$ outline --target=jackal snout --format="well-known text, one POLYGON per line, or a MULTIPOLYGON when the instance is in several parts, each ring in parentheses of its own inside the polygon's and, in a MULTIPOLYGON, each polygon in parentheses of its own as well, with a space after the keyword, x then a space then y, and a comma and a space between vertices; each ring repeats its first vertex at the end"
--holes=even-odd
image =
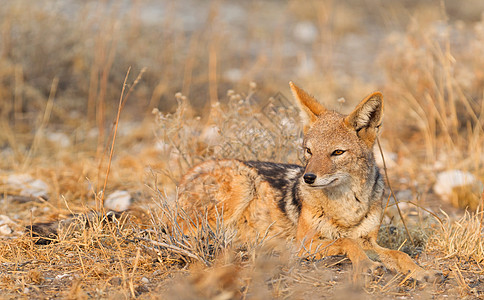
POLYGON ((303 177, 305 183, 308 184, 312 184, 316 181, 317 177, 317 175, 313 173, 305 173, 303 177))

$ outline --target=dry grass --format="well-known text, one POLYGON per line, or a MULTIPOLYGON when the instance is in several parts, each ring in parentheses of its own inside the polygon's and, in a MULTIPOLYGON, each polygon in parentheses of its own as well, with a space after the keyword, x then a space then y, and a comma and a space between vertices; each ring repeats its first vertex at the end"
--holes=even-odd
POLYGON ((438 171, 458 168, 484 180, 484 78, 482 1, 445 1, 439 4, 408 0, 396 2, 367 1, 364 7, 355 2, 318 1, 260 2, 237 3, 230 1, 167 3, 136 1, 128 5, 89 1, 84 2, 26 1, 5 2, 0 11, 0 183, 4 196, 0 203, 0 214, 10 217, 12 233, 3 235, 0 245, 0 297, 5 298, 122 298, 217 299, 348 297, 482 297, 483 271, 482 211, 466 213, 440 201, 432 189, 438 171), (299 163, 301 138, 298 112, 287 99, 287 81, 294 80, 331 108, 346 112, 371 90, 382 89, 386 100, 384 128, 381 139, 389 163, 388 174, 397 195, 403 200, 402 210, 414 243, 410 242, 392 205, 380 232, 380 244, 412 254, 424 267, 440 270, 447 279, 441 284, 416 284, 389 273, 367 279, 360 287, 347 286, 350 265, 343 257, 332 257, 317 261, 296 259, 290 249, 266 250, 261 236, 248 245, 232 245, 233 234, 220 226, 209 227, 203 215, 192 221, 176 208, 176 184, 186 169, 209 158, 229 157, 299 163), (117 189, 129 191, 135 200, 130 211, 121 217, 108 222, 92 211, 105 195, 117 189), (61 226, 55 243, 39 246, 24 228, 35 222, 66 218, 72 213, 86 213, 61 226), (28 174, 47 183, 49 195, 43 199, 20 195, 20 188, 6 183, 10 174, 28 174), (136 85, 115 122, 120 91, 136 85), (129 66, 133 75, 148 67, 139 83, 131 76, 124 87, 123 80, 129 66), (178 219, 193 226, 194 237, 183 236, 178 219), (118 125, 114 148, 111 132, 118 125))
POLYGON ((473 260, 480 265, 484 259, 484 243, 481 235, 475 233, 482 231, 482 212, 472 213, 466 211, 464 215, 458 221, 451 221, 448 215, 441 229, 437 231, 435 235, 432 236, 431 244, 442 251, 446 255, 441 259, 453 258, 455 257, 460 259, 473 260))

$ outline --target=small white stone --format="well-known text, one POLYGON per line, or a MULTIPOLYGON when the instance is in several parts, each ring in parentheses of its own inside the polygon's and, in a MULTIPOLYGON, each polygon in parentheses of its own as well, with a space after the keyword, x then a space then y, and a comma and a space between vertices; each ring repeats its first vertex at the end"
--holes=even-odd
POLYGON ((21 192, 22 195, 38 197, 42 197, 47 195, 47 193, 48 187, 46 183, 41 180, 37 179, 36 179, 27 184, 27 185, 21 192))
POLYGON ((142 277, 141 282, 145 284, 148 284, 150 282, 148 278, 144 277, 142 277))
POLYGON ((4 236, 9 235, 14 231, 6 224, 2 224, 4 225, 0 225, 0 236, 4 236))
POLYGON ((30 175, 26 174, 13 174, 9 175, 6 181, 6 184, 11 187, 20 190, 20 195, 26 196, 41 197, 46 197, 48 193, 48 185, 40 179, 33 179, 30 175))
POLYGON ((309 21, 304 21, 296 24, 294 28, 294 36, 299 40, 306 43, 313 43, 316 39, 318 35, 318 30, 314 23, 309 21))
POLYGON ((26 174, 11 174, 13 175, 9 175, 6 182, 8 185, 17 186, 23 185, 23 184, 32 180, 32 178, 30 175, 26 174))
POLYGON ((233 82, 237 82, 241 80, 243 75, 242 71, 240 69, 236 69, 234 68, 228 70, 224 73, 224 77, 229 81, 233 82))
POLYGON ((15 224, 8 216, 4 215, 0 215, 0 225, 7 224, 15 224))
POLYGON ((69 147, 71 144, 71 142, 69 137, 67 134, 60 132, 49 132, 51 133, 47 133, 46 136, 49 141, 54 143, 58 145, 63 148, 69 147))
POLYGON ((65 277, 69 276, 69 274, 58 274, 60 275, 56 275, 55 278, 57 280, 59 280, 65 277))
POLYGON ((457 187, 466 186, 471 186, 482 193, 483 189, 483 183, 480 181, 470 173, 459 170, 448 170, 450 171, 445 171, 438 174, 436 182, 434 186, 434 191, 443 198, 447 200, 452 194, 453 189, 457 187))
POLYGON ((104 206, 105 208, 117 211, 123 211, 127 210, 130 206, 132 201, 132 198, 128 191, 117 190, 116 191, 109 195, 104 202, 104 206))
POLYGON ((6 236, 12 234, 14 231, 11 226, 16 226, 16 223, 11 220, 8 216, 4 215, 0 215, 0 236, 6 236))

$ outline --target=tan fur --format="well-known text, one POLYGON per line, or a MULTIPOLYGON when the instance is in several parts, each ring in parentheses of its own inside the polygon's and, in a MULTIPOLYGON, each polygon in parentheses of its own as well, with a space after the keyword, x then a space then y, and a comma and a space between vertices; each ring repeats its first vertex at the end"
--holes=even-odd
POLYGON ((382 93, 376 92, 367 97, 347 116, 328 110, 307 93, 291 82, 290 86, 294 96, 301 108, 304 122, 304 145, 307 162, 305 168, 290 165, 232 160, 209 161, 196 166, 181 179, 179 199, 181 206, 191 214, 207 212, 210 222, 214 223, 217 215, 223 214, 224 225, 237 230, 237 237, 242 241, 248 241, 267 232, 269 237, 295 241, 295 245, 300 248, 299 255, 311 254, 318 258, 328 255, 345 255, 354 263, 355 275, 380 265, 369 259, 365 252, 369 250, 377 253, 382 263, 389 268, 404 273, 411 273, 413 278, 422 279, 428 274, 405 253, 380 247, 376 242, 382 209, 383 180, 373 158, 373 146, 381 123, 383 103, 382 93))
POLYGON ((309 125, 317 120, 317 116, 322 114, 326 110, 315 98, 311 96, 306 92, 298 87, 291 81, 289 84, 294 97, 299 100, 301 111, 301 115, 304 122, 304 134, 309 129, 309 125))
POLYGON ((179 202, 187 212, 196 213, 202 213, 207 212, 209 222, 215 224, 216 218, 222 215, 224 220, 224 225, 237 230, 239 241, 249 241, 253 239, 259 234, 264 234, 267 230, 271 237, 281 237, 285 239, 294 237, 296 233, 296 226, 277 208, 277 204, 273 200, 278 191, 271 188, 269 184, 261 179, 255 170, 246 166, 242 162, 235 160, 221 160, 217 161, 208 161, 197 166, 184 176, 180 185, 179 202), (253 190, 255 185, 258 190, 253 190))

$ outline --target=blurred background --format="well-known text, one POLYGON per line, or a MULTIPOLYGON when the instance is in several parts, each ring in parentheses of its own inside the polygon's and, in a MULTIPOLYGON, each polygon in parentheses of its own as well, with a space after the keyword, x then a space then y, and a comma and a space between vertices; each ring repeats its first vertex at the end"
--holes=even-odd
MULTIPOLYGON (((245 88, 251 80, 258 83, 261 93, 270 95, 277 91, 288 92, 287 81, 293 80, 304 85, 323 102, 342 97, 359 99, 373 89, 387 87, 394 80, 411 80, 409 71, 418 72, 419 56, 437 60, 437 49, 446 54, 453 71, 465 72, 460 55, 465 54, 479 62, 482 33, 482 1, 353 1, 148 1, 3 1, 1 12, 1 77, 2 113, 12 119, 29 118, 29 113, 45 107, 41 100, 48 98, 53 80, 57 77, 56 103, 60 110, 51 117, 63 119, 62 111, 70 113, 75 111, 94 120, 98 102, 116 103, 128 66, 135 75, 143 68, 148 68, 129 105, 137 112, 148 112, 154 107, 172 111, 176 105, 173 95, 178 91, 189 97, 192 105, 201 109, 208 102, 223 98, 228 89, 245 88)), ((459 80, 472 85, 475 73, 461 73, 459 80)))

